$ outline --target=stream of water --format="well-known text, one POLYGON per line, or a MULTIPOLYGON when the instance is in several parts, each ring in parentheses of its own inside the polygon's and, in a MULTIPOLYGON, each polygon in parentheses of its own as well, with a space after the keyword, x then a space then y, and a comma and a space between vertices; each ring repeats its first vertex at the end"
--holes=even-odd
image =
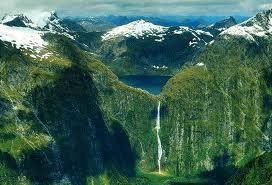
POLYGON ((157 136, 158 148, 158 168, 160 174, 161 172, 161 165, 162 151, 162 147, 159 132, 160 134, 160 110, 161 102, 159 101, 157 109, 156 127, 155 128, 157 132, 157 136))

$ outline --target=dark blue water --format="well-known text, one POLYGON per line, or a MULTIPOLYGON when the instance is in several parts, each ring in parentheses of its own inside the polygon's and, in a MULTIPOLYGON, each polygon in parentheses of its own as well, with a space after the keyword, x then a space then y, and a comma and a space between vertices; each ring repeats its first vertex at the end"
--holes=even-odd
POLYGON ((172 76, 140 76, 136 75, 138 76, 119 76, 119 79, 123 82, 128 85, 136 88, 140 88, 147 91, 152 94, 157 95, 160 93, 163 87, 166 83, 171 77, 172 76))

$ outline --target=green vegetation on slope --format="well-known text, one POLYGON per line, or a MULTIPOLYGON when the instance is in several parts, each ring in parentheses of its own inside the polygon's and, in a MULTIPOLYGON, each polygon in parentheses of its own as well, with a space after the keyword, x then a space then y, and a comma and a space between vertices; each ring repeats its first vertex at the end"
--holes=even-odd
POLYGON ((162 127, 163 137, 163 142, 166 146, 164 164, 169 172, 178 175, 194 175, 208 170, 223 169, 231 171, 235 168, 238 168, 257 156, 263 151, 271 147, 269 140, 271 137, 270 123, 271 107, 271 71, 271 55, 269 52, 271 45, 269 40, 259 40, 258 43, 251 43, 244 40, 235 39, 229 40, 222 39, 216 41, 213 45, 209 46, 204 53, 193 63, 197 64, 202 63, 206 65, 195 65, 183 70, 171 79, 169 81, 164 88, 162 95, 164 99, 165 109, 165 115, 162 121, 167 127, 162 127))
POLYGON ((251 160, 251 161, 236 172, 231 178, 227 184, 230 185, 268 185, 272 184, 272 157, 271 153, 265 153, 255 159, 251 160))

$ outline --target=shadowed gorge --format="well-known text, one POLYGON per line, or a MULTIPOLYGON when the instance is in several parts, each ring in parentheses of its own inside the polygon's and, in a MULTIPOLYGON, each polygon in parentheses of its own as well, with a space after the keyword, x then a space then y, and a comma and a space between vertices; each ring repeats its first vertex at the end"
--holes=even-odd
POLYGON ((60 163, 58 169, 58 173, 63 176, 67 174, 73 184, 85 184, 87 176, 98 176, 102 174, 109 168, 113 168, 119 170, 124 175, 133 175, 135 166, 135 158, 126 135, 118 123, 112 123, 112 134, 108 129, 105 123, 97 101, 97 92, 93 84, 90 74, 78 67, 71 67, 60 75, 59 80, 50 86, 35 88, 26 99, 26 100, 32 104, 37 113, 37 117, 45 126, 55 141, 59 155, 56 163, 60 163), (122 141, 122 146, 119 145, 122 141))

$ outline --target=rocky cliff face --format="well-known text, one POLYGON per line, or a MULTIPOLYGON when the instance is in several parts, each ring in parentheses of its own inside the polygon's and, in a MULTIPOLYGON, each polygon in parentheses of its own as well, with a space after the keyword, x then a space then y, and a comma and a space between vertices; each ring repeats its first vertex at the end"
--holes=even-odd
POLYGON ((164 121, 168 126, 165 130, 165 141, 168 147, 165 152, 165 163, 169 166, 169 170, 177 174, 193 174, 200 171, 211 170, 218 168, 230 168, 234 166, 238 167, 258 155, 264 150, 270 150, 271 144, 270 115, 271 117, 271 81, 270 64, 271 56, 269 53, 271 40, 264 40, 260 41, 264 47, 258 47, 258 43, 250 43, 243 39, 237 40, 238 39, 230 40, 220 39, 207 48, 206 52, 196 61, 194 66, 182 71, 168 82, 163 91, 162 95, 167 106, 164 121))
POLYGON ((272 177, 271 170, 272 167, 271 162, 271 153, 265 153, 260 156, 259 156, 255 159, 250 161, 247 165, 244 166, 235 173, 231 178, 227 184, 239 185, 244 184, 252 185, 257 184, 271 184, 272 182, 271 175, 272 177))
MULTIPOLYGON (((133 120, 132 116, 124 117, 125 123, 111 117, 107 118, 101 108, 99 90, 95 84, 95 72, 98 68, 105 71, 105 67, 80 50, 68 39, 64 37, 49 35, 50 43, 55 43, 54 48, 59 53, 58 58, 52 58, 43 60, 38 63, 22 52, 2 44, 1 49, 2 60, 1 65, 1 132, 2 138, 0 147, 1 153, 1 180, 11 184, 52 184, 56 183, 71 184, 102 183, 108 179, 109 183, 116 180, 112 173, 120 177, 129 177, 135 175, 136 161, 137 154, 130 142, 138 133, 128 135, 129 131, 136 125, 137 131, 143 126, 143 121, 136 124, 130 123, 129 118, 133 120)), ((147 98, 146 93, 134 91, 136 95, 127 96, 127 108, 133 98, 147 98)), ((134 109, 127 115, 134 114, 134 109)), ((129 88, 122 84, 124 90, 129 88)), ((111 77, 104 75, 105 80, 111 77)), ((110 86, 118 90, 118 86, 110 86)), ((109 85, 105 82, 99 86, 104 85, 109 85)), ((143 115, 145 122, 148 118, 143 115)), ((139 139, 133 142, 138 143, 139 139)), ((109 92, 105 89, 104 93, 109 92)))

